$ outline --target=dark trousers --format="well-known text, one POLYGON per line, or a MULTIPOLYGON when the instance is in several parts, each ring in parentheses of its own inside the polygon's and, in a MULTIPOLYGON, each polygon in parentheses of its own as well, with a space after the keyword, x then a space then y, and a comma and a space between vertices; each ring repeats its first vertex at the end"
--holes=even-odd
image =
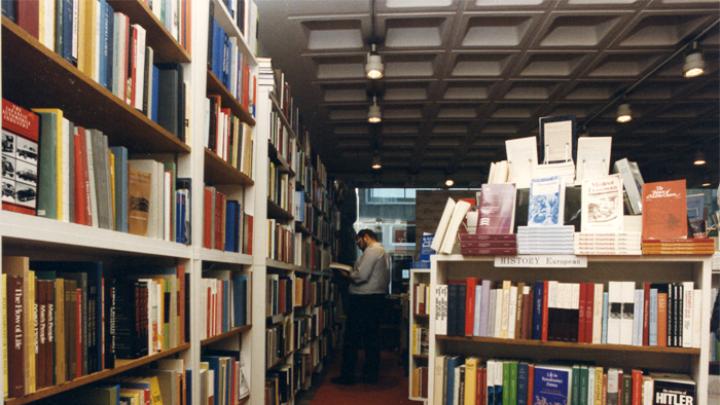
POLYGON ((380 319, 384 308, 385 298, 384 294, 363 295, 349 294, 347 310, 347 319, 344 337, 343 353, 342 376, 348 378, 354 378, 358 354, 358 350, 363 347, 365 351, 365 361, 363 369, 364 378, 376 379, 378 375, 380 356, 380 319))

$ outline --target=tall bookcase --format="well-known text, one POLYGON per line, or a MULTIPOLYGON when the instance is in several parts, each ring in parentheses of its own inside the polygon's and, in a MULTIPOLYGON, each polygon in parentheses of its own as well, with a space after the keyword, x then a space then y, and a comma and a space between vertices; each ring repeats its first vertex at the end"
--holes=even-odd
MULTIPOLYGON (((153 47, 157 61, 180 63, 187 83, 186 93, 185 142, 180 139, 114 95, 7 18, 2 18, 3 75, 7 80, 2 91, 4 97, 24 107, 59 107, 74 122, 88 128, 96 128, 107 134, 111 145, 124 145, 134 154, 164 153, 176 156, 178 177, 190 178, 192 185, 191 246, 183 244, 0 210, 0 253, 4 255, 26 255, 33 259, 70 260, 100 260, 110 262, 147 263, 183 266, 188 277, 186 292, 189 310, 184 321, 190 326, 185 342, 162 352, 132 360, 117 362, 115 367, 77 378, 63 384, 44 388, 23 397, 5 399, 0 396, 0 404, 19 405, 77 389, 147 366, 159 359, 177 357, 184 359, 186 369, 192 371, 192 404, 200 403, 199 367, 203 355, 210 349, 239 351, 251 395, 240 403, 263 404, 266 370, 269 365, 265 364, 266 282, 268 271, 288 274, 295 282, 307 278, 314 282, 322 280, 328 287, 320 301, 298 306, 288 315, 293 319, 322 307, 330 314, 334 313, 334 293, 329 272, 323 272, 330 260, 332 239, 306 233, 302 238, 310 238, 325 254, 314 268, 268 260, 268 218, 283 218, 294 233, 296 225, 290 209, 279 213, 267 199, 270 119, 272 112, 273 75, 269 59, 257 59, 253 49, 222 0, 188 1, 191 30, 187 50, 179 44, 143 0, 108 0, 114 9, 128 15, 131 24, 139 24, 147 30, 147 43, 153 47), (215 336, 201 338, 207 315, 200 287, 203 276, 210 269, 220 269, 248 276, 247 324, 215 336), (241 201, 245 214, 253 216, 252 255, 205 248, 203 242, 205 185, 213 186, 231 199, 241 201), (205 146, 207 94, 220 95, 221 104, 251 128, 254 133, 252 175, 242 173, 205 146), (232 38, 257 80, 255 111, 251 111, 227 89, 208 67, 208 37, 210 12, 228 36, 232 38)), ((312 361, 313 372, 319 371, 334 338, 328 326, 288 356, 285 362, 292 364, 310 351, 311 345, 318 345, 323 356, 312 361)), ((331 209, 326 200, 317 199, 316 208, 330 223, 331 209)), ((333 326, 331 314, 326 323, 333 326)), ((308 379, 301 383, 306 389, 308 379)))
POLYGON ((415 387, 417 382, 413 377, 414 371, 420 367, 428 367, 428 355, 420 353, 415 348, 420 348, 421 342, 416 335, 416 328, 428 328, 430 319, 429 316, 429 302, 422 303, 425 309, 424 314, 416 311, 416 306, 419 298, 416 292, 416 286, 423 284, 430 286, 430 269, 411 269, 410 274, 409 329, 408 334, 410 342, 408 353, 408 368, 409 372, 408 393, 408 399, 415 401, 420 401, 427 403, 428 398, 414 394, 419 387, 415 387))
POLYGON ((513 281, 556 280, 563 282, 585 282, 631 281, 670 282, 692 281, 701 290, 702 320, 710 319, 711 262, 709 257, 697 256, 630 256, 626 257, 588 256, 588 268, 495 268, 494 257, 464 257, 460 255, 434 255, 431 259, 431 296, 429 356, 429 403, 433 403, 436 385, 434 372, 438 355, 473 355, 482 358, 515 359, 542 362, 565 361, 591 362, 604 367, 616 367, 625 369, 644 368, 653 371, 679 372, 689 374, 696 381, 697 403, 702 404, 707 403, 709 343, 709 322, 701 322, 700 348, 589 344, 548 341, 440 335, 436 333, 436 303, 435 287, 450 281, 472 277, 494 281, 507 280, 513 281))

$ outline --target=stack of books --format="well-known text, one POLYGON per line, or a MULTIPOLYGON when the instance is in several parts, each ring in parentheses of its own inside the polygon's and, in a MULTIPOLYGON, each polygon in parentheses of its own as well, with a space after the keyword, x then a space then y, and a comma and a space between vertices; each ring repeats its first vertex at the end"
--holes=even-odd
POLYGON ((637 232, 603 233, 584 233, 580 232, 575 234, 575 255, 642 255, 641 244, 641 234, 637 232))
POLYGON ((493 255, 516 255, 518 251, 516 235, 512 234, 468 234, 464 233, 460 235, 460 243, 461 253, 466 256, 493 255))
POLYGON ((517 253, 522 254, 574 254, 574 226, 570 225, 551 225, 542 227, 522 226, 518 227, 517 240, 517 253))
POLYGON ((714 248, 714 240, 710 238, 696 238, 693 239, 654 240, 650 239, 642 241, 642 254, 649 255, 713 255, 715 251, 714 248))

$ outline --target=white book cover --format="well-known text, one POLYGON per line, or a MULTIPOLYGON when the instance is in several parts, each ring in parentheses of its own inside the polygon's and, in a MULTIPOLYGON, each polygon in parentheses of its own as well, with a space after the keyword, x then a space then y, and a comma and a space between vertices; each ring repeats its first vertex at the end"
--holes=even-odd
POLYGON ((491 291, 491 282, 488 280, 483 280, 481 287, 482 293, 481 297, 480 322, 480 336, 489 336, 488 331, 489 306, 491 291))
POLYGON ((603 284, 601 283, 594 284, 593 305, 593 320, 592 339, 592 343, 597 344, 601 344, 602 326, 602 316, 603 294, 603 284))
POLYGON ((595 405, 595 376, 594 367, 588 367, 587 401, 587 405, 595 405))
POLYGON ((515 183, 518 188, 527 188, 533 176, 533 170, 538 163, 537 150, 537 141, 536 137, 526 137, 505 141, 508 169, 508 177, 507 181, 511 183, 515 183))
POLYGON ((691 347, 700 348, 702 339, 701 335, 702 329, 702 289, 693 289, 692 300, 693 304, 692 313, 692 332, 691 330, 692 338, 692 342, 691 347))
POLYGON ((454 384, 453 387, 453 394, 452 392, 453 400, 452 405, 462 405, 460 401, 460 381, 461 369, 465 366, 464 365, 454 368, 453 373, 454 384))
POLYGON ((139 110, 142 110, 144 97, 145 83, 145 59, 146 37, 146 30, 138 24, 133 24, 132 29, 137 31, 137 45, 135 49, 136 72, 135 89, 134 107, 139 110))
POLYGON ((620 323, 620 344, 632 345, 633 340, 634 313, 635 289, 635 282, 621 282, 621 291, 622 315, 620 323))
POLYGON ((632 344, 634 345, 641 346, 643 339, 643 321, 644 299, 644 291, 641 289, 634 289, 634 304, 633 327, 633 335, 632 344))
POLYGON ((434 251, 439 252, 442 242, 455 207, 455 202, 452 198, 448 198, 440 220, 436 229, 431 246, 434 251))
POLYGON ((587 136, 578 138, 577 161, 576 180, 576 184, 581 184, 585 180, 590 180, 608 175, 609 171, 611 151, 612 137, 592 137, 587 136))
POLYGON ((71 155, 71 151, 74 141, 74 137, 71 133, 71 124, 69 120, 63 117, 62 130, 61 139, 57 140, 62 143, 62 158, 61 167, 62 171, 61 198, 61 211, 59 208, 58 213, 59 219, 64 222, 70 222, 70 198, 72 190, 70 167, 71 159, 74 159, 71 155))
POLYGON ((443 400, 443 396, 445 392, 445 355, 439 355, 435 357, 434 377, 433 398, 433 403, 440 404, 444 404, 443 400))
POLYGON ((494 380, 493 385, 497 387, 502 387, 503 385, 503 368, 504 364, 503 361, 496 361, 494 365, 495 369, 494 374, 493 372, 494 380))
POLYGON ((507 338, 515 339, 516 327, 516 322, 517 310, 518 310, 517 306, 518 286, 511 286, 509 292, 509 299, 508 322, 507 338))
POLYGON ((693 291, 694 287, 694 282, 682 282, 683 289, 682 319, 682 339, 683 347, 692 347, 694 342, 693 329, 694 331, 693 322, 694 324, 693 313, 695 304, 693 301, 694 295, 693 291))
POLYGON ((620 339, 621 330, 622 308, 622 296, 623 292, 622 287, 622 282, 610 281, 608 284, 608 299, 609 305, 607 318, 607 344, 620 344, 621 338, 620 339))
POLYGON ((478 229, 479 211, 475 210, 470 210, 466 215, 465 221, 467 225, 467 230, 468 234, 476 234, 478 229))
POLYGON ((509 320, 510 300, 510 296, 511 282, 505 279, 502 283, 502 294, 500 320, 501 318, 500 329, 500 338, 508 338, 509 324, 509 320))
POLYGON ((555 162, 572 160, 572 150, 573 146, 572 142, 573 134, 573 120, 546 120, 551 117, 539 117, 539 126, 541 130, 543 145, 540 146, 543 148, 543 163, 555 162))
POLYGON ((496 163, 495 169, 494 184, 508 183, 508 164, 507 160, 503 160, 496 163))
POLYGON ((642 405, 653 405, 654 403, 653 399, 654 387, 654 382, 652 378, 648 376, 644 376, 642 384, 642 405))
POLYGON ((564 221, 564 202, 565 188, 562 179, 558 177, 548 177, 532 179, 529 192, 528 203, 528 227, 556 225, 563 225, 564 221))
POLYGON ((435 334, 440 335, 447 335, 448 298, 448 286, 444 284, 435 286, 435 299, 434 312, 435 334))
POLYGON ((627 158, 622 158, 624 159, 617 160, 614 165, 614 172, 619 173, 622 179, 624 188, 629 200, 632 215, 640 215, 642 212, 642 194, 641 185, 639 185, 634 176, 631 169, 631 165, 627 158))
POLYGON ((494 304, 495 311, 493 315, 494 317, 494 337, 499 338, 503 337, 502 332, 502 323, 503 301, 503 290, 504 289, 500 288, 496 290, 494 304))
POLYGON ((447 254, 451 254, 457 239, 458 232, 463 221, 471 205, 466 201, 461 200, 456 203, 442 243, 439 253, 447 254))
POLYGON ((496 163, 491 161, 490 166, 488 173, 488 178, 487 183, 492 184, 496 183, 495 182, 495 175, 496 163))
POLYGON ((622 232, 624 223, 623 210, 623 193, 622 182, 620 176, 616 174, 592 179, 587 179, 582 182, 581 199, 581 231, 584 233, 596 233, 607 232, 611 233, 622 232))
POLYGON ((55 0, 42 0, 40 7, 40 12, 43 18, 43 22, 40 26, 42 30, 40 37, 41 42, 49 49, 55 49, 55 30, 56 4, 55 0))
POLYGON ((574 184, 575 180, 575 164, 571 161, 566 162, 543 164, 539 164, 533 168, 533 178, 557 176, 561 178, 565 184, 570 185, 574 184))
POLYGON ((484 335, 487 337, 496 337, 495 332, 495 308, 497 297, 497 289, 491 289, 489 293, 488 305, 485 310, 487 314, 486 334, 484 335))
POLYGON ((475 287, 475 305, 474 312, 473 335, 476 336, 481 336, 480 332, 480 328, 481 322, 480 323, 481 313, 484 308, 481 306, 483 298, 483 289, 481 284, 475 287))
MULTIPOLYGON (((148 118, 153 116, 153 98, 159 96, 153 92, 153 76, 152 72, 155 61, 154 49, 148 46, 147 49, 147 54, 146 56, 145 65, 149 67, 147 76, 145 79, 146 83, 144 88, 147 92, 147 109, 145 112, 148 118)), ((185 104, 193 104, 188 102, 185 104)), ((188 94, 187 92, 184 94, 188 94)))

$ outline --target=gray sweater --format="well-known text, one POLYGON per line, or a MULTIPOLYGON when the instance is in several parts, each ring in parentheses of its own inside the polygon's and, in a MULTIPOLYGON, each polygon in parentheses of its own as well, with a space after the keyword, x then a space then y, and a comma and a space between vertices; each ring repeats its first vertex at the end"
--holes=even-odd
POLYGON ((390 257, 379 242, 367 247, 360 258, 356 262, 350 275, 352 282, 349 287, 349 293, 361 295, 374 294, 387 294, 390 277, 390 257))

